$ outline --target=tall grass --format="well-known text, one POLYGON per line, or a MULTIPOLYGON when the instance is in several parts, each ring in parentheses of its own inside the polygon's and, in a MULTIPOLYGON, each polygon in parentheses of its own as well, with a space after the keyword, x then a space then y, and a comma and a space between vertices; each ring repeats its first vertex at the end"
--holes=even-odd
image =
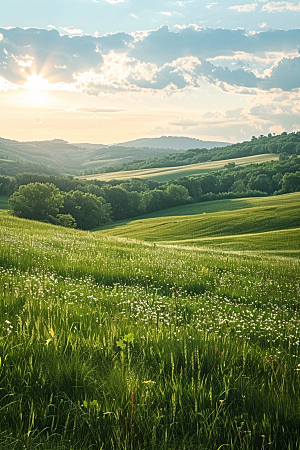
POLYGON ((300 449, 300 413, 299 409, 300 367, 300 294, 299 259, 255 255, 248 256, 218 252, 159 247, 151 244, 128 242, 92 233, 66 229, 11 217, 2 213, 0 217, 1 231, 0 262, 0 309, 1 313, 0 344, 0 449, 98 449, 146 450, 204 449, 300 449))

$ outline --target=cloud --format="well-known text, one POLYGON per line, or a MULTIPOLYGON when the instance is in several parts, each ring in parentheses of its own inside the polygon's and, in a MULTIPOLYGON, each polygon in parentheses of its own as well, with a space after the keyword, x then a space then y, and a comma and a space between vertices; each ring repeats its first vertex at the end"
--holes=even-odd
POLYGON ((250 3, 252 4, 238 5, 228 7, 229 10, 235 10, 239 12, 249 12, 254 11, 257 7, 257 3, 250 3))
POLYGON ((166 25, 155 30, 137 32, 132 34, 116 33, 102 35, 77 35, 81 31, 74 27, 66 27, 72 35, 60 35, 57 30, 8 28, 0 28, 0 71, 0 76, 13 85, 24 86, 33 73, 47 81, 47 87, 76 91, 87 95, 94 96, 106 93, 134 92, 143 90, 162 91, 170 93, 189 88, 196 88, 208 82, 217 86, 224 91, 235 90, 243 94, 260 90, 279 89, 283 91, 290 91, 300 88, 300 58, 299 53, 300 29, 287 31, 281 30, 267 31, 251 34, 242 29, 232 30, 203 28, 192 25, 171 30, 166 25))
POLYGON ((12 83, 24 84, 32 73, 41 74, 51 83, 74 83, 74 73, 90 71, 92 67, 95 71, 99 71, 103 63, 103 54, 107 54, 112 50, 116 53, 123 52, 127 50, 130 43, 134 41, 133 37, 125 33, 117 33, 110 35, 106 35, 99 37, 87 35, 75 36, 60 35, 57 30, 48 30, 31 28, 27 29, 14 28, 7 30, 0 27, 0 31, 4 38, 0 43, 0 76, 2 76, 12 83), (31 67, 27 67, 22 74, 20 70, 20 61, 32 61, 31 67))
POLYGON ((42 117, 40 116, 36 116, 38 117, 32 118, 32 120, 34 125, 39 125, 43 123, 42 117))
POLYGON ((283 2, 269 2, 265 5, 262 7, 262 11, 273 12, 281 12, 285 10, 296 11, 300 11, 300 2, 296 3, 294 3, 282 1, 283 2))
POLYGON ((191 119, 177 118, 175 121, 169 122, 169 126, 170 125, 178 127, 182 127, 182 129, 186 129, 191 127, 195 127, 199 125, 199 121, 193 120, 191 119))
MULTIPOLYGON (((79 113, 87 113, 91 114, 104 113, 116 113, 125 111, 125 109, 110 107, 106 107, 101 108, 97 107, 71 107, 69 108, 56 108, 54 112, 59 113, 72 113, 70 114, 79 113)), ((51 108, 49 109, 53 109, 55 108, 51 108)))
POLYGON ((214 6, 218 4, 219 3, 213 2, 209 3, 206 5, 207 10, 208 9, 209 9, 214 6))
POLYGON ((83 30, 77 28, 73 26, 69 26, 71 27, 64 27, 66 28, 60 27, 60 28, 65 31, 69 33, 71 35, 79 35, 83 33, 83 30))
POLYGON ((285 91, 290 91, 294 89, 300 88, 300 57, 295 57, 290 59, 284 58, 273 68, 269 78, 262 81, 262 88, 279 88, 285 91))
POLYGON ((104 0, 108 3, 113 4, 122 3, 126 1, 124 0, 104 0))

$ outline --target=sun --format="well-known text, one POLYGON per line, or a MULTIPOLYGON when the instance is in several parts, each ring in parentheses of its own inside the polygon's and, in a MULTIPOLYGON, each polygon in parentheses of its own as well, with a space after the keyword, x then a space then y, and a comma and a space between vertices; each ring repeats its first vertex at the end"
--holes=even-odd
POLYGON ((38 102, 43 102, 45 95, 44 97, 44 92, 49 90, 50 89, 50 85, 46 79, 44 78, 43 74, 39 74, 33 73, 32 75, 28 76, 26 83, 25 82, 24 87, 27 91, 27 96, 28 96, 30 100, 38 102))

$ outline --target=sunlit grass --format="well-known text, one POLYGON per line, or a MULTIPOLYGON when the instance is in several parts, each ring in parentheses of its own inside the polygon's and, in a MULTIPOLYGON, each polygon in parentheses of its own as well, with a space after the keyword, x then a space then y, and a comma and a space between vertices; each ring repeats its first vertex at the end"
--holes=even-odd
POLYGON ((246 255, 207 250, 163 247, 153 244, 128 242, 101 234, 65 229, 41 223, 19 219, 2 212, 0 216, 0 309, 1 313, 0 344, 0 409, 0 449, 94 449, 169 450, 230 448, 236 450, 277 449, 297 449, 300 445, 300 415, 298 402, 300 383, 300 284, 299 259, 265 255, 261 252, 246 255))
POLYGON ((191 210, 187 208, 172 208, 174 215, 159 216, 159 212, 150 218, 127 221, 119 224, 115 223, 104 228, 101 233, 110 236, 121 236, 126 238, 137 239, 154 242, 217 247, 235 250, 300 250, 299 244, 300 208, 300 193, 290 194, 263 199, 243 199, 236 201, 228 200, 191 205, 191 210), (182 212, 189 211, 198 211, 198 214, 188 215, 175 215, 177 210, 182 212), (280 231, 281 235, 272 234, 271 231, 280 231))

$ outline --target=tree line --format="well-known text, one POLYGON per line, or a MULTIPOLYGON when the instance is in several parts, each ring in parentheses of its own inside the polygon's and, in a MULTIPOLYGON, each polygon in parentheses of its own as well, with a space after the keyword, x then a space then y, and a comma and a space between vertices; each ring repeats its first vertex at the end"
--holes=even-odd
POLYGON ((88 169, 83 174, 103 173, 107 173, 111 172, 152 168, 170 167, 200 163, 204 162, 238 158, 262 154, 272 153, 276 154, 281 153, 288 155, 300 155, 300 132, 296 132, 290 133, 284 132, 279 135, 273 135, 270 133, 266 136, 262 135, 258 137, 253 136, 251 140, 240 143, 229 145, 225 147, 216 147, 212 149, 191 149, 181 153, 175 153, 159 157, 155 157, 144 160, 137 160, 119 165, 96 169, 88 169))
POLYGON ((33 219, 42 220, 66 226, 76 226, 83 229, 92 229, 112 221, 130 218, 175 206, 196 202, 229 198, 275 195, 291 192, 300 191, 300 157, 293 155, 280 155, 279 161, 273 161, 236 168, 234 163, 227 164, 223 170, 195 176, 184 177, 180 179, 165 183, 145 179, 115 180, 108 182, 97 180, 85 180, 67 177, 25 173, 12 177, 0 177, 0 195, 10 195, 10 207, 17 216, 33 219), (54 204, 44 198, 48 197, 55 200, 54 204), (21 197, 26 194, 26 200, 21 197))

